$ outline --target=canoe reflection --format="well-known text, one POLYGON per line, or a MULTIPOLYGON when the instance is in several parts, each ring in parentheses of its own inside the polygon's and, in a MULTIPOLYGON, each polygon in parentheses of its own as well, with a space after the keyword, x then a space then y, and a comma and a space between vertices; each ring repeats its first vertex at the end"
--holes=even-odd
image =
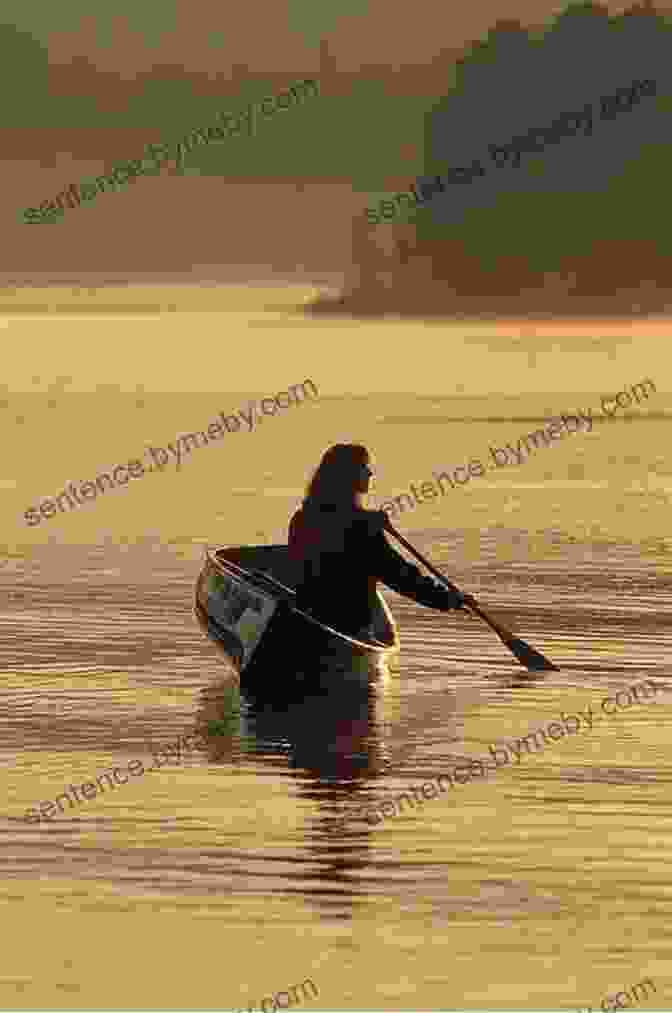
POLYGON ((370 783, 378 779, 391 764, 390 739, 393 721, 399 713, 399 683, 383 670, 375 680, 365 683, 344 681, 337 689, 331 680, 328 688, 305 697, 283 702, 241 696, 238 684, 230 678, 201 691, 198 725, 207 742, 208 759, 212 762, 242 761, 247 756, 277 766, 278 757, 286 758, 287 769, 294 774, 299 797, 318 804, 317 820, 342 828, 350 815, 364 805, 371 792, 370 783))
POLYGON ((377 775, 386 764, 379 710, 384 706, 384 685, 362 686, 355 684, 304 699, 280 709, 277 705, 252 702, 243 717, 243 725, 249 742, 253 742, 256 756, 286 753, 292 769, 308 771, 319 777, 340 780, 377 775))
MULTIPOLYGON (((351 920, 356 906, 371 890, 372 850, 380 827, 363 819, 362 813, 376 806, 388 790, 388 777, 399 775, 415 751, 415 743, 424 738, 438 721, 434 698, 426 707, 401 707, 402 693, 409 704, 408 685, 386 672, 369 685, 342 685, 292 702, 252 700, 240 694, 239 683, 232 678, 202 690, 198 722, 205 736, 209 762, 245 767, 244 776, 271 780, 274 818, 259 812, 259 825, 268 827, 264 840, 259 842, 246 817, 238 835, 234 825, 231 838, 234 850, 231 857, 245 870, 253 863, 263 862, 263 889, 266 895, 287 896, 287 875, 292 879, 292 894, 299 895, 318 912, 332 919, 351 920)), ((440 732, 444 738, 446 713, 457 709, 453 692, 442 693, 440 732)))

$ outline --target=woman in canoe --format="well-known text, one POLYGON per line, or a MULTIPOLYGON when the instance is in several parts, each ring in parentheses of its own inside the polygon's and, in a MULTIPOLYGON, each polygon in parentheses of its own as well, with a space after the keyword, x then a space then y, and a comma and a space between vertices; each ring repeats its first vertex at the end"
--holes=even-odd
POLYGON ((363 505, 373 476, 369 454, 365 447, 355 444, 336 444, 326 451, 309 484, 302 506, 292 517, 289 528, 288 546, 289 556, 297 563, 302 574, 297 586, 296 607, 308 612, 317 620, 350 636, 371 640, 372 607, 375 601, 377 581, 420 604, 442 611, 458 609, 471 602, 471 597, 450 591, 424 575, 391 547, 384 534, 385 512, 366 510, 363 505))

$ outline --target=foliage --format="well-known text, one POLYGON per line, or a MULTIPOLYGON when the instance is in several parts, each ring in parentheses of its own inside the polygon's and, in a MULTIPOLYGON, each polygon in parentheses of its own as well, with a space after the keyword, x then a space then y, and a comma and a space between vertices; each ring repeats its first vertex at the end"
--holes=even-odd
POLYGON ((612 18, 606 8, 589 2, 570 4, 550 26, 535 34, 514 21, 500 21, 458 61, 456 84, 427 114, 424 177, 445 173, 448 167, 468 165, 477 157, 486 169, 485 177, 455 187, 407 217, 416 222, 418 240, 457 240, 489 269, 510 254, 527 258, 536 269, 551 269, 573 253, 589 253, 595 239, 654 239, 664 250, 670 247, 667 190, 672 151, 668 143, 671 111, 663 98, 672 93, 672 68, 669 57, 672 23, 646 2, 612 18), (547 127, 562 114, 587 107, 593 105, 593 135, 577 134, 547 145, 539 155, 523 154, 520 167, 494 165, 488 145, 504 145, 535 127, 547 127), (606 122, 600 118, 600 100, 639 79, 656 80, 659 93, 606 122))

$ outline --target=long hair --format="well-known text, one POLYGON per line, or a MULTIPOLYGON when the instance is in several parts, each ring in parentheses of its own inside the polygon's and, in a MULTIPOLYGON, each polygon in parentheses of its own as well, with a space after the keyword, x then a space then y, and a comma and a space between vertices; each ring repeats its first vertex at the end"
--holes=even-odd
POLYGON ((325 451, 321 460, 308 485, 303 503, 303 508, 339 507, 346 508, 360 505, 361 495, 356 489, 357 483, 361 481, 361 466, 369 461, 369 453, 364 446, 357 444, 336 444, 325 451))

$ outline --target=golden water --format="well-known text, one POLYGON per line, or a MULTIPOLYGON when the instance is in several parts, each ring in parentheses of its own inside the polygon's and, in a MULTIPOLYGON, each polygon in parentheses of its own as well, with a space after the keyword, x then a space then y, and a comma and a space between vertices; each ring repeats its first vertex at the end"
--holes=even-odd
POLYGON ((605 719, 500 771, 373 826, 350 817, 364 805, 379 805, 500 743, 514 741, 565 714, 574 714, 647 677, 666 688, 672 669, 668 326, 667 322, 520 325, 312 320, 288 312, 308 291, 175 289, 62 296, 48 317, 35 312, 35 297, 4 299, 2 522, 4 541, 0 722, 3 780, 0 1003, 6 1008, 247 1008, 310 977, 320 991, 306 1009, 598 1008, 602 999, 649 977, 659 990, 645 1008, 670 1007, 671 811, 670 692, 605 719), (553 413, 599 407, 599 400, 648 377, 658 386, 647 402, 533 455, 521 466, 500 469, 402 515, 395 523, 434 563, 556 663, 561 671, 530 679, 494 635, 474 617, 435 613, 387 593, 403 637, 400 664, 365 697, 339 694, 274 713, 253 714, 190 614, 204 544, 281 542, 309 471, 329 443, 356 440, 371 446, 377 464, 373 506, 422 481, 540 427, 553 413), (29 506, 211 421, 311 377, 321 396, 191 454, 184 460, 30 529, 22 517, 29 506), (198 728, 207 730, 207 746, 39 824, 25 822, 25 810, 116 767, 122 767, 198 728))

